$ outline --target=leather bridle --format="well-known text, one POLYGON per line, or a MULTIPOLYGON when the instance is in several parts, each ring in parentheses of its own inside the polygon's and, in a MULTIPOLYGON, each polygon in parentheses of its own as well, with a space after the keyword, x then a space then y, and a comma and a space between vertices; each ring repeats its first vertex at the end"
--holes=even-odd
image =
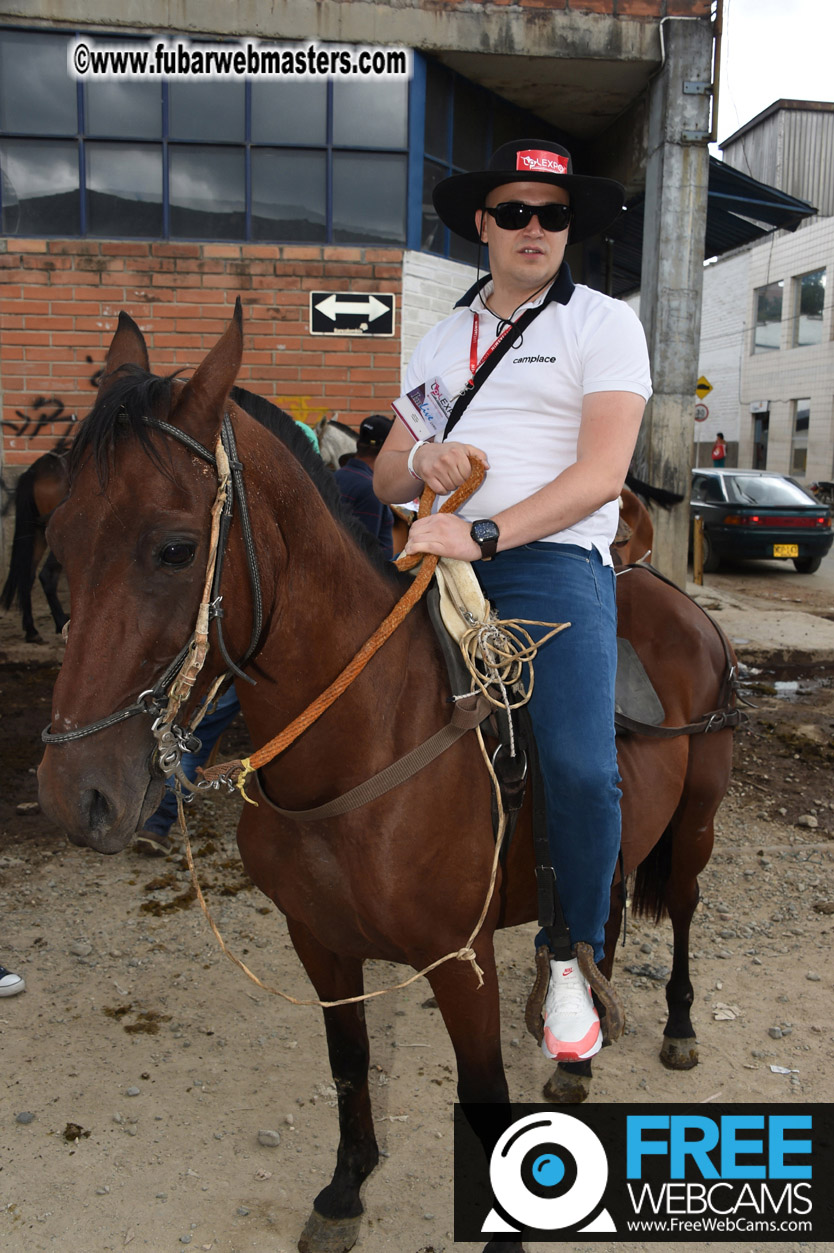
MULTIPOLYGON (((243 477, 243 464, 238 460, 235 436, 230 417, 228 413, 223 416, 218 443, 218 453, 222 449, 228 462, 229 471, 221 513, 208 616, 215 623, 218 646, 228 671, 214 686, 212 697, 231 675, 255 683, 243 670, 259 648, 263 619, 263 602, 258 565, 243 477), (253 621, 249 645, 243 657, 236 664, 229 656, 222 629, 223 615, 221 584, 224 560, 236 497, 253 599, 253 621)), ((70 731, 54 732, 48 726, 41 734, 42 741, 49 745, 67 744, 111 727, 141 714, 154 716, 153 732, 157 740, 164 774, 175 773, 182 751, 196 751, 199 745, 191 730, 164 720, 170 693, 188 660, 196 636, 192 636, 152 687, 143 691, 133 703, 101 719, 70 731)), ((193 438, 172 424, 144 415, 145 425, 172 437, 209 464, 218 472, 218 457, 193 438)))

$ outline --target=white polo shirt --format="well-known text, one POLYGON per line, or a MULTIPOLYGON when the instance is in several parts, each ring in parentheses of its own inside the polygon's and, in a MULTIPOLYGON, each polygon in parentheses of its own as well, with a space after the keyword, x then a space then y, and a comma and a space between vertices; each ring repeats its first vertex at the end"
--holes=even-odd
MULTIPOLYGON (((629 306, 582 285, 574 285, 565 262, 550 288, 530 304, 546 305, 524 332, 521 343, 514 343, 471 401, 449 438, 479 447, 488 455, 490 468, 482 485, 458 512, 469 521, 491 517, 534 494, 576 461, 583 396, 600 391, 630 391, 648 400, 652 392, 644 329, 629 306)), ((493 288, 490 280, 480 291, 471 288, 454 312, 425 336, 414 351, 406 375, 406 392, 433 376, 440 376, 450 397, 456 397, 470 377, 470 356, 475 312, 479 321, 477 353, 479 362, 496 337, 499 320, 483 305, 493 288)), ((597 548, 606 563, 610 563, 609 547, 618 529, 618 505, 615 499, 564 531, 540 537, 545 540, 597 548)), ((516 319, 529 305, 517 310, 516 319)))

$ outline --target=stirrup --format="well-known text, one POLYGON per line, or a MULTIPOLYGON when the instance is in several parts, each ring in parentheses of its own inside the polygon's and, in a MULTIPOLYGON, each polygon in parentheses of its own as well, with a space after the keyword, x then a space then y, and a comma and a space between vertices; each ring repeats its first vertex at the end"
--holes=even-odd
MULTIPOLYGON (((625 1022, 625 1012, 621 998, 609 982, 601 973, 595 963, 591 946, 584 942, 579 942, 573 947, 579 969, 590 986, 599 1012, 604 1044, 614 1043, 622 1034, 625 1022)), ((525 1011, 525 1024, 531 1035, 541 1044, 544 1032, 544 1024, 542 1013, 551 973, 550 969, 551 951, 545 944, 537 949, 535 961, 535 978, 525 1011)))

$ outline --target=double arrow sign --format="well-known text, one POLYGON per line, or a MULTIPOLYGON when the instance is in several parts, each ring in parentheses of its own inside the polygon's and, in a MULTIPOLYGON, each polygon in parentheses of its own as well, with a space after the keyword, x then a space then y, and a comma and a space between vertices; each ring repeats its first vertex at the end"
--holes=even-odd
POLYGON ((395 297, 392 293, 325 292, 310 292, 310 332, 314 335, 359 335, 390 336, 394 335, 394 319, 395 297))

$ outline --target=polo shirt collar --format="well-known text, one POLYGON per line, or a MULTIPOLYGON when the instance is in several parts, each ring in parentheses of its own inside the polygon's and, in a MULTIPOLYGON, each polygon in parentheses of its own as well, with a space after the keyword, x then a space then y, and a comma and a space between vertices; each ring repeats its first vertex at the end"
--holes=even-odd
MULTIPOLYGON (((552 302, 567 305, 575 289, 568 264, 564 259, 557 274, 541 300, 542 307, 552 302)), ((456 303, 455 308, 470 307, 481 292, 492 280, 492 275, 488 273, 472 285, 469 289, 456 303)))

